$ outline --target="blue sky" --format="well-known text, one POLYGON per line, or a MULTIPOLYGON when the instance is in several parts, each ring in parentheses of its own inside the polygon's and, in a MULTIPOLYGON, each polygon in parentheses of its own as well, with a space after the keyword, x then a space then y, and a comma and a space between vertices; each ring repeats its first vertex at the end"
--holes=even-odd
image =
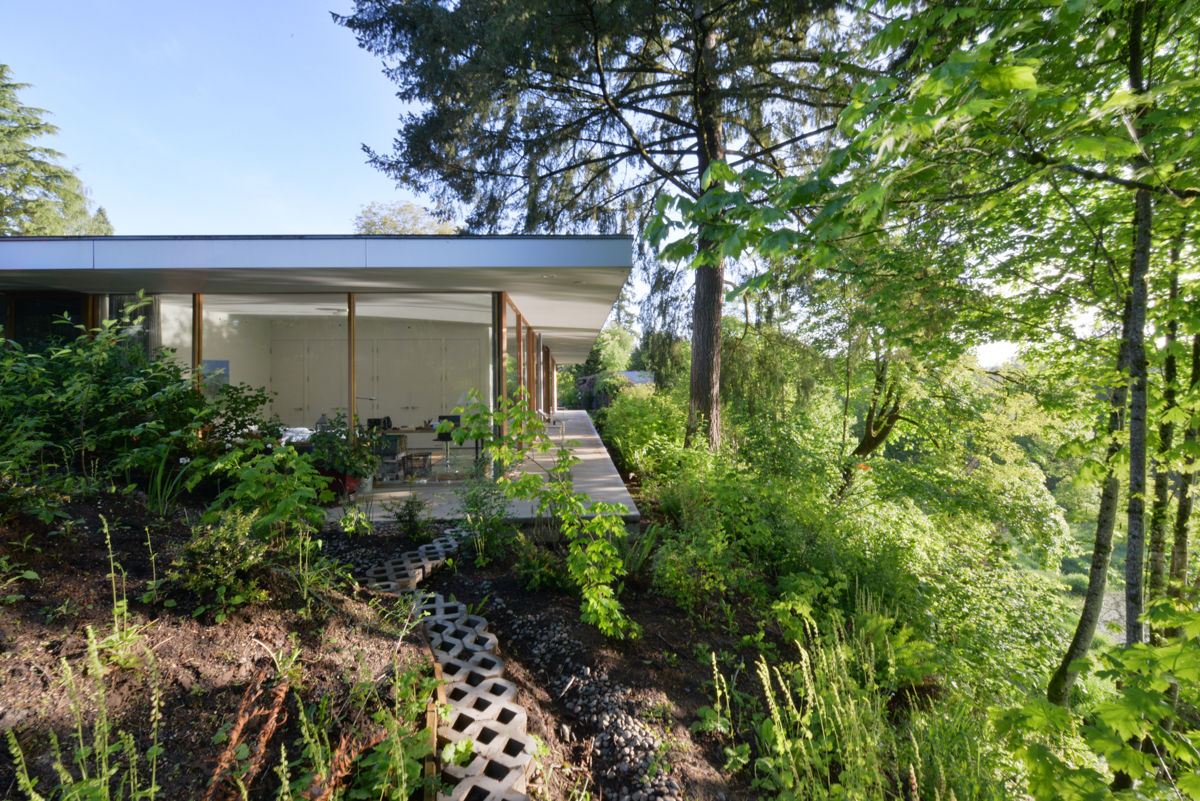
POLYGON ((388 152, 402 108, 376 57, 359 48, 351 32, 331 22, 329 11, 349 11, 351 0, 252 0, 187 3, 170 0, 35 0, 4 3, 0 40, 0 63, 9 64, 14 81, 33 84, 18 94, 22 103, 46 109, 60 133, 44 143, 64 153, 63 163, 76 170, 98 204, 106 208, 117 234, 255 234, 350 233, 355 213, 369 201, 416 200, 366 163, 361 143, 388 152))

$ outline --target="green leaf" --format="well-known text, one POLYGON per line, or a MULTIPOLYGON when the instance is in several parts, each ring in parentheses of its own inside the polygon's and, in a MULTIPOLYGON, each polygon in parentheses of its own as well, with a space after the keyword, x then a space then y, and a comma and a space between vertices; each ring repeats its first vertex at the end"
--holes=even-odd
POLYGON ((1194 772, 1190 772, 1175 776, 1175 780, 1177 788, 1191 798, 1200 801, 1200 775, 1194 772))
POLYGON ((1115 137, 1101 136, 1078 136, 1068 141, 1067 148, 1075 154, 1084 158, 1100 160, 1107 158, 1128 158, 1138 153, 1138 148, 1133 142, 1115 137))
POLYGON ((997 92, 1027 90, 1036 89, 1038 85, 1034 67, 1030 66, 1006 65, 1008 66, 996 66, 991 68, 980 77, 980 84, 989 91, 997 92))
POLYGON ((1108 470, 1104 464, 1094 459, 1087 459, 1081 464, 1077 473, 1074 479, 1074 483, 1080 486, 1085 486, 1094 484, 1100 481, 1106 476, 1108 470))
POLYGON ((1191 418, 1190 413, 1178 406, 1174 406, 1164 412, 1161 417, 1161 422, 1181 426, 1188 424, 1191 418))
POLYGON ((456 742, 447 744, 443 749, 441 759, 444 764, 451 764, 459 766, 465 766, 471 759, 474 753, 474 742, 470 737, 466 737, 456 742))
POLYGON ((723 182, 737 182, 737 174, 724 161, 716 161, 709 166, 702 177, 702 188, 707 189, 715 184, 723 182))

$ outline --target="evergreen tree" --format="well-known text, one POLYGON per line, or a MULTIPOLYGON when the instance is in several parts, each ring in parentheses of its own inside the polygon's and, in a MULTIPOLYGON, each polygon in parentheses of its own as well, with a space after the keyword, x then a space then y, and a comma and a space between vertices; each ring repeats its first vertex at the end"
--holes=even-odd
POLYGON ((18 91, 29 85, 13 82, 8 65, 0 64, 0 235, 52 235, 58 233, 55 227, 69 210, 87 206, 80 183, 70 170, 58 163, 61 153, 37 143, 40 138, 56 133, 57 128, 44 120, 45 110, 22 105, 18 98, 18 91))
MULTIPOLYGON (((399 99, 420 105, 405 116, 391 155, 368 150, 372 163, 400 182, 445 202, 468 206, 468 230, 626 230, 640 228, 662 188, 699 198, 705 169, 718 159, 778 172, 811 161, 813 148, 830 131, 842 91, 819 77, 818 66, 844 48, 844 31, 827 0, 661 3, 649 0, 603 3, 592 0, 473 1, 453 3, 436 0, 357 0, 353 14, 333 18, 356 33, 360 44, 385 60, 387 74, 400 86, 399 99)), ((711 242, 708 259, 697 268, 692 312, 691 433, 703 423, 709 444, 715 447, 720 433, 719 383, 724 259, 711 242)))
POLYGON ((372 202, 362 208, 354 219, 354 230, 356 234, 377 235, 452 235, 458 232, 454 223, 438 218, 423 208, 413 203, 395 201, 390 203, 372 202))

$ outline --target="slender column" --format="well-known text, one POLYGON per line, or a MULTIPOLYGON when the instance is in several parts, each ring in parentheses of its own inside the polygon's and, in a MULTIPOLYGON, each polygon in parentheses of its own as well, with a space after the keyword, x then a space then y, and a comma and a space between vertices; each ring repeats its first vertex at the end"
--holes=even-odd
POLYGON ((84 325, 86 330, 90 333, 100 325, 99 302, 101 296, 90 294, 86 296, 84 307, 84 325))
POLYGON ((542 358, 542 389, 543 409, 548 413, 553 413, 553 408, 551 401, 552 370, 551 363, 551 358, 549 348, 543 344, 541 352, 542 358))
POLYGON ((352 293, 347 293, 347 362, 348 420, 349 430, 353 436, 357 414, 356 395, 357 372, 356 367, 356 295, 352 293))
POLYGON ((551 386, 551 397, 552 403, 549 411, 552 413, 556 412, 558 408, 557 367, 557 363, 553 356, 551 356, 551 375, 552 379, 551 386))
POLYGON ((500 292, 494 295, 495 299, 494 304, 495 311, 493 331, 496 339, 495 346, 495 365, 494 369, 495 383, 495 391, 494 396, 497 404, 507 399, 507 311, 508 302, 506 293, 500 292))
POLYGON ((532 328, 527 326, 525 347, 526 353, 526 385, 528 396, 528 406, 531 411, 536 411, 538 402, 536 391, 536 367, 535 344, 535 333, 532 328))
POLYGON ((543 406, 543 392, 542 369, 541 348, 540 344, 541 338, 541 334, 535 334, 533 338, 532 347, 532 384, 534 388, 534 406, 535 410, 541 410, 543 406))
POLYGON ((525 352, 523 322, 523 317, 517 312, 516 317, 515 330, 516 358, 515 368, 517 376, 517 384, 518 390, 525 386, 525 352))
POLYGON ((196 374, 198 384, 200 379, 200 372, 203 362, 203 308, 204 296, 200 293, 192 293, 192 345, 191 361, 193 370, 196 374))

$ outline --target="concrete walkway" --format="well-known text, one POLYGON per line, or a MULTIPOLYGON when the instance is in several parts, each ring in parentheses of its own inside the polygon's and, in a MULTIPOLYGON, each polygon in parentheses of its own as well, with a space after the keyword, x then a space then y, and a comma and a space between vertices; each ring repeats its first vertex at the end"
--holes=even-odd
MULTIPOLYGON (((556 447, 564 442, 580 461, 572 469, 573 486, 592 500, 624 505, 628 511, 624 516, 626 522, 635 523, 640 520, 640 515, 609 455, 586 412, 581 410, 560 410, 552 417, 564 423, 561 433, 557 426, 548 427, 547 432, 556 447)), ((423 484, 398 484, 386 485, 355 496, 359 504, 374 522, 391 518, 383 504, 400 504, 413 494, 423 500, 434 520, 461 520, 463 516, 457 492, 462 484, 458 482, 430 482, 423 484)), ((537 520, 536 506, 529 502, 510 502, 509 515, 519 523, 531 523, 537 520)), ((526 473, 545 475, 554 467, 556 452, 540 454, 523 466, 526 473)), ((341 508, 331 510, 331 519, 336 520, 341 514, 341 508)))

